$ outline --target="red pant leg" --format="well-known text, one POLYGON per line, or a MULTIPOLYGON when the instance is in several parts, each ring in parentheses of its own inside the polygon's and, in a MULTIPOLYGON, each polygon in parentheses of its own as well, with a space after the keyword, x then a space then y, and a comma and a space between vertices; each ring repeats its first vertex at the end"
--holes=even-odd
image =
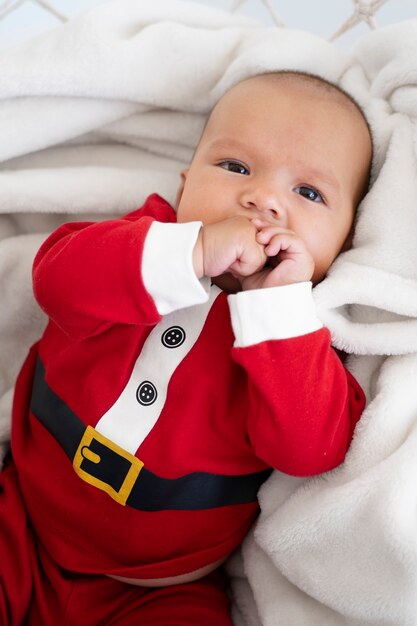
POLYGON ((73 582, 61 574, 61 570, 54 564, 37 540, 33 531, 26 511, 17 476, 17 472, 12 460, 8 459, 3 470, 0 474, 0 626, 36 626, 61 625, 65 615, 65 607, 71 594, 73 582))
POLYGON ((233 626, 230 614, 230 602, 226 594, 224 578, 218 571, 200 580, 186 584, 157 589, 147 593, 142 603, 141 611, 137 613, 137 620, 117 621, 111 622, 112 626, 136 626, 140 624, 148 626, 233 626))
POLYGON ((151 589, 121 583, 105 576, 86 576, 69 573, 59 567, 34 537, 23 502, 14 465, 10 461, 0 475, 0 626, 207 626, 232 626, 229 610, 229 602, 225 589, 225 579, 219 571, 197 581, 187 584, 151 589))
POLYGON ((232 626, 229 610, 229 601, 225 591, 224 577, 217 572, 195 582, 181 585, 175 585, 164 588, 147 588, 130 585, 103 576, 91 577, 80 576, 74 582, 73 590, 65 612, 65 618, 61 615, 59 621, 56 615, 29 622, 29 626, 54 626, 58 623, 62 626, 232 626))
POLYGON ((32 533, 27 517, 17 478, 16 470, 12 461, 8 460, 0 475, 0 625, 5 626, 21 626, 24 622, 32 594, 32 574, 33 564, 36 560, 36 552, 32 533))

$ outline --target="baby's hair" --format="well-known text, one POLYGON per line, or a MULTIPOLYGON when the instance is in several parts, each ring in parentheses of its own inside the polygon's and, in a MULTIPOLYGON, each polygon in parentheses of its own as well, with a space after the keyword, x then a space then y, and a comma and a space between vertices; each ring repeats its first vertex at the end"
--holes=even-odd
POLYGON ((299 71, 291 70, 280 70, 276 71, 268 72, 254 76, 253 78, 260 77, 270 77, 278 79, 286 79, 301 83, 308 83, 329 94, 340 96, 340 102, 346 102, 346 100, 352 104, 354 108, 358 111, 366 125, 369 133, 372 139, 372 135, 370 127, 364 111, 354 97, 340 86, 317 75, 299 71))
MULTIPOLYGON (((274 70, 243 78, 241 82, 258 78, 269 78, 279 80, 286 80, 305 84, 307 83, 331 95, 338 97, 340 103, 350 103, 353 107, 360 115, 366 126, 373 145, 372 136, 372 132, 365 114, 358 102, 354 99, 352 95, 336 84, 325 79, 320 76, 313 74, 295 70, 274 70)), ((211 114, 218 104, 216 103, 209 112, 206 119, 206 124, 209 119, 211 114)), ((231 89, 240 83, 236 83, 229 88, 231 89)))

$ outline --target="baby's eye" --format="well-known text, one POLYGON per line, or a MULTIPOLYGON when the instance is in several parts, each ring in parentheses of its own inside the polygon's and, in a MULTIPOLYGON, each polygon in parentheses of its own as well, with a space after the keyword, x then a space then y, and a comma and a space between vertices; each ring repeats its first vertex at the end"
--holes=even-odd
POLYGON ((312 187, 306 185, 302 185, 297 187, 292 190, 307 199, 313 202, 320 202, 324 203, 324 199, 318 191, 312 187))
POLYGON ((241 163, 237 161, 227 160, 228 161, 223 161, 218 164, 219 166, 228 171, 242 175, 249 175, 249 170, 246 166, 241 163))

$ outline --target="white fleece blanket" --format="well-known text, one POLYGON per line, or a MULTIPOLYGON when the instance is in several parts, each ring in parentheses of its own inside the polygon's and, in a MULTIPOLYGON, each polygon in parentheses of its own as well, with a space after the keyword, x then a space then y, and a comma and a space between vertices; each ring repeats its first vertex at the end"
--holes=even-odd
POLYGON ((251 626, 417 626, 417 79, 417 19, 371 33, 349 54, 308 33, 267 27, 246 18, 178 0, 114 0, 41 37, 0 54, 0 438, 2 456, 8 445, 13 382, 29 345, 38 337, 46 321, 31 296, 30 269, 34 254, 46 234, 62 221, 120 214, 139 206, 153 190, 174 201, 180 170, 189 161, 208 111, 225 89, 246 76, 273 69, 296 69, 318 74, 345 87, 365 107, 374 133, 375 154, 371 189, 360 208, 353 248, 339 258, 326 280, 314 290, 318 309, 337 346, 352 354, 348 363, 367 393, 368 403, 344 465, 331 473, 304 481, 275 472, 260 491, 261 517, 242 548, 231 561, 235 624, 251 626))

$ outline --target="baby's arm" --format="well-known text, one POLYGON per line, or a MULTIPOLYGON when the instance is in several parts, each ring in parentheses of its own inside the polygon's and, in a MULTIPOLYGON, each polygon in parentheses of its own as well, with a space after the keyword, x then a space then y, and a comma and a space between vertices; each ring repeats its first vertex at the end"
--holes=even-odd
MULTIPOLYGON (((291 475, 306 476, 328 471, 342 463, 351 441, 355 426, 363 411, 365 404, 365 397, 358 383, 344 367, 331 345, 329 330, 323 328, 304 335, 265 341, 251 345, 243 339, 244 330, 239 334, 232 352, 233 359, 242 366, 247 375, 248 413, 247 422, 248 434, 256 454, 270 466, 291 475)), ((242 303, 242 318, 254 309, 242 303)), ((236 311, 232 313, 236 329, 236 311)))
POLYGON ((270 227, 239 217, 206 226, 201 230, 194 252, 194 266, 198 275, 214 276, 230 270, 241 282, 243 291, 228 297, 235 339, 232 356, 247 373, 248 414, 247 419, 248 435, 258 457, 274 468, 290 474, 306 476, 331 470, 343 461, 351 440, 354 428, 364 408, 365 398, 360 386, 344 367, 331 345, 330 334, 316 316, 310 281, 315 266, 302 241, 289 231, 275 227, 270 227), (268 256, 275 257, 279 252, 281 257, 278 265, 265 266, 268 256))
POLYGON ((143 208, 121 218, 99 222, 83 222, 66 224, 57 229, 42 245, 35 259, 33 271, 34 292, 38 302, 52 321, 72 338, 79 340, 105 331, 114 324, 155 325, 163 315, 177 309, 206 301, 209 297, 204 284, 196 278, 192 265, 192 253, 201 223, 175 224, 175 213, 167 203, 157 196, 151 196, 143 208))

